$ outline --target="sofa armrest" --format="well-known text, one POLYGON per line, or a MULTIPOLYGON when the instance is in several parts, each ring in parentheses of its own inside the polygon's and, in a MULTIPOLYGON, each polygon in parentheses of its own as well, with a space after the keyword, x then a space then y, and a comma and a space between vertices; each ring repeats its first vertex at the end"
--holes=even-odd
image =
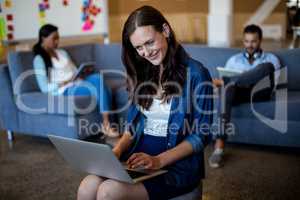
POLYGON ((3 127, 1 128, 14 130, 18 129, 16 128, 18 124, 17 117, 17 109, 15 104, 14 99, 12 88, 12 82, 10 78, 9 73, 8 65, 4 64, 0 65, 0 114, 1 122, 3 127))
POLYGON ((3 64, 1 65, 0 66, 0 88, 1 86, 0 93, 0 108, 8 107, 9 108, 15 108, 15 105, 13 99, 12 87, 12 83, 9 74, 8 65, 3 64))
POLYGON ((19 110, 26 113, 35 114, 59 114, 71 116, 78 115, 83 115, 88 114, 97 110, 97 104, 96 99, 92 96, 63 96, 65 95, 54 96, 46 93, 36 92, 30 92, 16 96, 16 104, 19 110))

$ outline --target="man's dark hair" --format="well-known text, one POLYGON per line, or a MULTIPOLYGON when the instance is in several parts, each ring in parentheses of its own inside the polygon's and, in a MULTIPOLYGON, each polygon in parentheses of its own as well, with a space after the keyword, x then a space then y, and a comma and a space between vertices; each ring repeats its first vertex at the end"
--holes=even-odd
POLYGON ((262 29, 258 26, 254 24, 250 24, 252 25, 249 25, 245 27, 243 32, 244 34, 249 33, 257 33, 259 37, 260 41, 262 39, 263 35, 262 29))

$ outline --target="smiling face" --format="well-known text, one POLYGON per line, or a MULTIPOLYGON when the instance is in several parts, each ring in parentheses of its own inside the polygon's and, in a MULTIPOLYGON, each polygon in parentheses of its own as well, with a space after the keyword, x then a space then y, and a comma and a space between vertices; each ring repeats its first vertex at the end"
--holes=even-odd
POLYGON ((245 33, 244 36, 244 41, 243 39, 244 46, 247 52, 251 55, 255 53, 256 51, 260 49, 261 41, 259 38, 259 35, 256 33, 245 33))
POLYGON ((52 50, 56 49, 58 47, 59 41, 59 35, 57 31, 53 32, 49 35, 47 37, 43 37, 42 40, 42 45, 45 49, 52 50))
POLYGON ((139 55, 147 60, 154 65, 161 65, 167 53, 168 47, 167 37, 169 36, 169 31, 168 27, 164 26, 164 30, 165 31, 161 32, 156 31, 153 27, 153 26, 148 25, 150 26, 145 26, 137 27, 135 31, 131 34, 130 39, 130 41, 132 45, 136 50, 139 55))

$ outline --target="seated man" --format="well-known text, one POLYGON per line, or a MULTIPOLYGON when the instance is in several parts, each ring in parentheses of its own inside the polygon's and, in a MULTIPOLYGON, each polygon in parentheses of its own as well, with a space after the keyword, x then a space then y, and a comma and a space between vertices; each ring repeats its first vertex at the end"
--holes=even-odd
POLYGON ((222 87, 222 91, 220 101, 220 115, 221 129, 216 138, 215 149, 209 159, 209 165, 214 168, 221 167, 224 151, 225 141, 228 135, 230 134, 228 130, 229 126, 231 110, 232 105, 244 102, 249 102, 251 97, 251 92, 254 86, 260 81, 267 77, 268 83, 268 87, 265 89, 255 93, 252 100, 256 101, 270 99, 278 79, 279 75, 280 62, 276 56, 270 53, 266 53, 261 49, 262 33, 261 28, 256 25, 248 25, 244 30, 243 35, 244 51, 233 56, 226 62, 225 68, 244 72, 238 75, 230 77, 224 77, 221 79, 214 79, 213 82, 217 87, 222 87))

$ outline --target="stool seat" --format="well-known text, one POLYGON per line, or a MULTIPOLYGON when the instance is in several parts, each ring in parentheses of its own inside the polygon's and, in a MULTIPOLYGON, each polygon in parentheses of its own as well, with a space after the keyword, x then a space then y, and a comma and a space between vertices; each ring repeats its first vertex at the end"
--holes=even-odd
POLYGON ((180 196, 175 197, 169 200, 201 200, 202 198, 202 184, 201 184, 192 191, 188 193, 184 194, 180 196))

